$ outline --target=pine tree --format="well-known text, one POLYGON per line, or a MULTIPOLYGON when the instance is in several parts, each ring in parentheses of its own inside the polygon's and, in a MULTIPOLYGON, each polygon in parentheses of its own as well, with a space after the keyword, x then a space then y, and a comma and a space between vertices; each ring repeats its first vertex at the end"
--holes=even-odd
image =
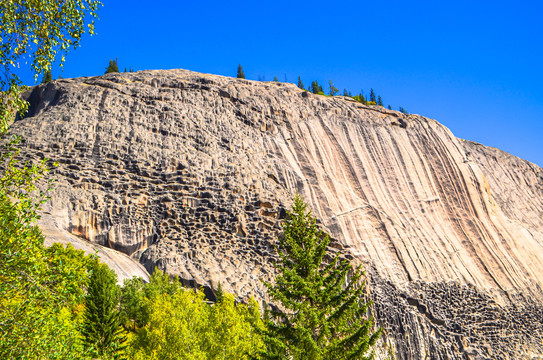
POLYGON ((245 79, 245 75, 241 65, 242 64, 238 64, 237 74, 237 78, 244 79, 245 79))
POLYGON ((313 94, 317 94, 320 91, 318 82, 316 80, 311 83, 311 91, 313 94))
POLYGON ((359 93, 360 102, 365 105, 367 105, 367 101, 364 95, 364 93, 361 89, 360 95, 359 93))
POLYGON ((225 294, 222 288, 222 286, 220 282, 219 281, 218 286, 216 292, 216 302, 219 303, 223 301, 225 294))
POLYGON ((117 59, 113 60, 111 60, 109 61, 109 65, 106 69, 106 74, 109 73, 119 73, 119 69, 117 63, 117 59))
POLYGON ((274 78, 273 82, 274 80, 274 82, 278 82, 278 79, 275 75, 274 78))
POLYGON ((51 70, 46 70, 43 75, 42 82, 42 84, 48 83, 48 82, 52 81, 52 74, 51 70))
POLYGON ((378 98, 377 105, 382 106, 384 106, 383 103, 381 96, 379 94, 378 98))
POLYGON ((119 358, 123 349, 122 345, 125 340, 122 334, 122 330, 119 312, 116 309, 119 302, 120 293, 120 289, 116 282, 116 274, 106 265, 101 263, 97 263, 91 275, 88 290, 85 301, 84 319, 82 331, 86 344, 91 348, 95 355, 101 358, 119 358))
POLYGON ((367 319, 366 312, 372 302, 365 302, 363 292, 365 284, 361 279, 365 274, 360 267, 353 269, 349 262, 341 259, 341 252, 331 259, 326 255, 330 237, 317 228, 315 219, 299 195, 295 195, 293 208, 283 226, 284 235, 279 238, 279 260, 277 265, 278 275, 274 285, 266 283, 269 295, 284 311, 270 311, 269 332, 266 337, 268 358, 311 359, 373 359, 373 354, 368 352, 382 333, 380 329, 372 333, 373 319, 367 319))
POLYGON ((399 111, 404 114, 408 114, 408 113, 403 107, 399 107, 399 111))
POLYGON ((333 84, 332 80, 329 80, 329 95, 331 96, 335 96, 339 91, 333 84))
POLYGON ((375 93, 372 87, 370 90, 370 100, 368 101, 372 102, 377 103, 376 98, 376 97, 375 93))
POLYGON ((297 85, 300 89, 305 90, 304 85, 302 81, 300 75, 298 78, 298 85, 297 85))
POLYGON ((125 328, 134 331, 138 328, 144 326, 146 317, 145 308, 145 295, 143 290, 145 286, 143 279, 135 276, 133 278, 125 279, 121 292, 120 309, 120 316, 125 328))
POLYGON ((392 108, 390 104, 388 106, 389 111, 390 110, 392 110, 392 108))

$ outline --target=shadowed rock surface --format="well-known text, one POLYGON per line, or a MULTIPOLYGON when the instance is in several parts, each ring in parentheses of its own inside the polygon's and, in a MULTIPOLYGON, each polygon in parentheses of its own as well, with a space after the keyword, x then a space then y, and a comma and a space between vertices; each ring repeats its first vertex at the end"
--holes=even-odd
POLYGON ((31 106, 28 116, 13 125, 12 132, 24 136, 23 157, 34 159, 47 157, 61 163, 51 174, 58 181, 45 211, 54 221, 55 227, 83 239, 124 252, 151 271, 155 266, 180 277, 185 284, 205 286, 210 297, 218 282, 241 298, 252 295, 261 300, 266 298, 261 281, 272 276, 273 244, 294 192, 300 192, 333 238, 332 249, 343 249, 354 262, 363 262, 368 271, 377 320, 387 331, 388 341, 399 359, 543 359, 543 219, 543 171, 535 165, 498 150, 455 138, 448 129, 431 119, 363 105, 344 97, 325 97, 304 92, 292 84, 256 82, 178 70, 117 74, 57 81, 35 87, 29 95, 31 106))

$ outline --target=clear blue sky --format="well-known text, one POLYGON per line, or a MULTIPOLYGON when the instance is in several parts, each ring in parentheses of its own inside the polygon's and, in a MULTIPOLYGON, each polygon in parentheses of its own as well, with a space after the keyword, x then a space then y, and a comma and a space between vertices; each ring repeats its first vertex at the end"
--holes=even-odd
MULTIPOLYGON (((132 66, 135 70, 184 68, 195 71, 235 77, 238 63, 242 64, 247 78, 257 80, 260 75, 271 81, 275 75, 282 81, 295 82, 299 75, 307 86, 316 79, 328 90, 328 80, 332 79, 336 87, 358 93, 362 88, 366 94, 372 86, 394 110, 401 106, 412 112, 436 119, 451 129, 456 136, 499 148, 543 166, 543 2, 539 0, 527 1, 371 1, 348 2, 334 1, 185 1, 181 0, 139 1, 101 0, 105 3, 96 26, 97 36, 84 38, 80 48, 69 53, 62 77, 102 75, 110 59, 117 58, 121 71, 132 66)), ((59 68, 53 68, 53 76, 58 78, 59 68)))

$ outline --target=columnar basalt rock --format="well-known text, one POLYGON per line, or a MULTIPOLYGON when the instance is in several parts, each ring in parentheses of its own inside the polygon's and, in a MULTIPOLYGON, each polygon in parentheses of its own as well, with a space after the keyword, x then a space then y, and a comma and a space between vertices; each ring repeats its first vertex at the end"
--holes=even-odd
POLYGON ((188 285, 205 286, 210 296, 218 283, 241 298, 252 296, 265 301, 266 297, 261 281, 272 277, 273 245, 294 192, 302 194, 325 229, 333 236, 332 250, 341 249, 355 262, 362 262, 368 270, 377 319, 386 328, 389 341, 398 359, 529 359, 543 356, 542 314, 543 304, 543 172, 536 166, 495 149, 455 138, 451 132, 434 120, 358 103, 349 98, 319 96, 301 90, 292 84, 267 83, 175 70, 104 75, 100 77, 59 80, 33 88, 28 97, 32 107, 25 118, 14 123, 12 132, 24 136, 23 156, 30 159, 50 158, 61 163, 51 174, 58 182, 45 211, 54 220, 42 225, 124 252, 151 270, 156 266, 179 277, 188 285))

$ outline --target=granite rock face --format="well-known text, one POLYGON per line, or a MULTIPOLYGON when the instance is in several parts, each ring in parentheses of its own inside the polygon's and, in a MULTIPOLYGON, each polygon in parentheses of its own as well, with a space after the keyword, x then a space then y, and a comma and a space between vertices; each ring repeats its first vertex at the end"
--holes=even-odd
POLYGON ((31 107, 27 116, 13 125, 12 132, 24 136, 23 155, 30 160, 46 157, 61 163, 51 174, 58 181, 45 211, 57 228, 76 237, 126 253, 151 271, 155 266, 178 276, 188 285, 204 286, 211 297, 218 283, 241 298, 252 296, 265 301, 266 297, 261 281, 272 276, 273 244, 294 192, 302 194, 321 223, 333 237, 332 250, 341 249, 355 262, 362 262, 367 269, 375 315, 387 333, 387 343, 399 359, 543 359, 543 169, 495 149, 459 139, 435 120, 360 104, 347 98, 312 95, 290 84, 258 82, 176 70, 103 75, 99 77, 56 81, 36 87, 28 94, 31 107))

